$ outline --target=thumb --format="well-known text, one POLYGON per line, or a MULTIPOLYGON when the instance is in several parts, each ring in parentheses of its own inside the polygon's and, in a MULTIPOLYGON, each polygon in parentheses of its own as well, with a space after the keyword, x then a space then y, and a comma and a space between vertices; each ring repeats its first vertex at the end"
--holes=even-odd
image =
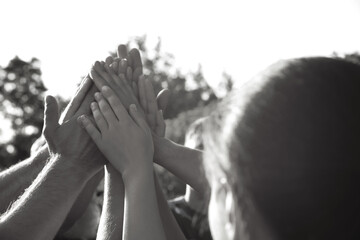
POLYGON ((58 105, 57 100, 52 96, 48 95, 45 99, 44 121, 44 124, 43 133, 49 145, 50 144, 51 144, 53 136, 54 136, 55 132, 59 125, 58 120, 59 120, 59 116, 58 105))
POLYGON ((170 91, 168 89, 164 89, 162 90, 158 93, 158 94, 156 98, 157 99, 158 109, 162 110, 164 113, 165 111, 169 101, 170 95, 170 91))

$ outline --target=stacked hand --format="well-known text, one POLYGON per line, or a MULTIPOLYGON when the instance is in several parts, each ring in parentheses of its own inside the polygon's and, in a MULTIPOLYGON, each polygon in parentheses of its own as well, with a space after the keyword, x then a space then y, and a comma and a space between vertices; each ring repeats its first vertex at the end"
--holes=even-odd
POLYGON ((89 78, 86 78, 79 90, 70 104, 65 114, 59 124, 59 113, 57 101, 53 96, 46 96, 45 113, 45 117, 43 133, 47 142, 50 154, 54 155, 55 154, 71 159, 71 162, 79 168, 91 174, 95 173, 104 165, 105 160, 94 144, 84 130, 79 127, 77 123, 77 117, 85 113, 89 112, 89 105, 92 99, 91 95, 87 94, 91 87, 91 82, 89 78))
MULTIPOLYGON (((151 133, 156 136, 163 137, 165 133, 165 123, 163 117, 162 110, 158 110, 158 104, 166 106, 168 95, 168 90, 161 91, 157 100, 151 83, 142 76, 142 66, 139 52, 135 49, 131 50, 128 55, 124 54, 127 52, 125 45, 120 45, 118 49, 118 58, 109 57, 103 62, 95 62, 90 72, 90 74, 96 86, 102 92, 94 94, 97 102, 91 103, 92 115, 95 120, 95 125, 88 117, 83 116, 79 119, 96 144, 110 162, 122 173, 128 168, 132 169, 127 162, 134 158, 135 159, 141 161, 146 158, 146 163, 151 163, 153 156, 153 146, 152 139, 143 140, 149 135, 151 138, 151 133), (145 135, 139 136, 139 128, 145 135)), ((143 166, 150 166, 146 164, 143 166)))
POLYGON ((80 119, 88 133, 106 157, 119 172, 123 175, 129 172, 133 173, 145 167, 151 167, 153 155, 153 144, 150 130, 147 125, 144 118, 137 109, 136 104, 131 104, 128 112, 110 87, 104 86, 100 93, 94 94, 97 102, 92 103, 91 107, 96 124, 96 128, 88 118, 82 116, 80 119))

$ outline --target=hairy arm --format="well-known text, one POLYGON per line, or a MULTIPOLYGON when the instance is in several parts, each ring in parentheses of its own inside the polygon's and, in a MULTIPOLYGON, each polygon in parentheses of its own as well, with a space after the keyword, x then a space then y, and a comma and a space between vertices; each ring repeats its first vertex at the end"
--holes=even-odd
POLYGON ((17 164, 12 166, 8 169, 5 170, 0 173, 0 188, 1 192, 0 205, 0 212, 3 213, 5 212, 12 202, 16 200, 34 180, 43 168, 48 158, 48 151, 46 147, 42 147, 35 155, 17 164))
MULTIPOLYGON (((49 153, 46 145, 43 145, 33 156, 14 165, 8 169, 1 172, 0 175, 0 188, 1 192, 0 205, 0 213, 5 212, 12 202, 13 202, 24 193, 25 189, 29 187, 44 167, 49 158, 49 153)), ((82 82, 76 93, 62 115, 60 121, 61 123, 67 121, 73 116, 82 114, 87 111, 89 111, 89 105, 93 98, 93 95, 97 89, 88 76, 82 82)), ((95 189, 103 176, 103 172, 101 171, 88 182, 77 199, 74 205, 71 209, 68 215, 59 231, 60 234, 68 230, 85 211, 95 189)))
POLYGON ((53 238, 59 229, 71 207, 88 180, 92 177, 100 170, 104 163, 101 159, 101 155, 85 132, 79 127, 74 116, 68 121, 60 125, 59 120, 58 106, 55 98, 49 96, 46 98, 44 128, 43 133, 46 139, 51 158, 35 180, 25 192, 11 207, 6 213, 1 216, 0 227, 0 233, 1 239, 24 239, 25 237, 31 239, 49 239, 53 238))
POLYGON ((53 239, 61 224, 63 222, 73 203, 88 179, 88 174, 82 170, 78 171, 79 167, 75 168, 72 164, 72 159, 63 159, 58 156, 54 156, 44 168, 29 188, 25 192, 0 219, 0 239, 15 239, 53 239), (74 174, 69 174, 70 171, 74 174))

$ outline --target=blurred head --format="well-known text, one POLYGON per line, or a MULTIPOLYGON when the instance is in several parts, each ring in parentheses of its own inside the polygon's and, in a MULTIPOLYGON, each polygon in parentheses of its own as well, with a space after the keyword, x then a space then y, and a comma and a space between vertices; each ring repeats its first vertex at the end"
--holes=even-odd
POLYGON ((204 127, 204 142, 207 176, 212 189, 209 210, 210 225, 214 239, 360 239, 360 161, 360 124, 360 69, 359 65, 337 59, 321 58, 303 58, 277 63, 259 75, 239 92, 234 93, 222 102, 217 112, 210 117, 204 127))

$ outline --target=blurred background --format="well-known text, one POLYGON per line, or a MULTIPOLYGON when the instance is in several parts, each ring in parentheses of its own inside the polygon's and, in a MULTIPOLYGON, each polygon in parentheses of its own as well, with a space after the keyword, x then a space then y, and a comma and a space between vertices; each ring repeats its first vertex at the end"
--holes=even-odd
MULTIPOLYGON (((360 0, 316 0, 288 1, 284 0, 218 1, 115 1, 111 0, 99 1, 6 1, 1 1, 0 75, 0 169, 4 169, 28 157, 32 143, 40 136, 43 123, 43 99, 46 93, 56 95, 63 106, 69 101, 82 77, 86 75, 94 61, 103 60, 110 54, 115 54, 116 46, 121 43, 139 48, 143 57, 144 72, 152 81, 157 92, 162 88, 168 88, 172 93, 169 105, 165 113, 167 128, 166 136, 172 140, 182 144, 187 129, 192 122, 214 110, 218 102, 232 89, 240 87, 260 70, 280 59, 307 56, 329 56, 345 58, 359 63, 360 33, 357 28, 360 22, 360 0)), ((158 169, 162 185, 169 199, 183 194, 186 185, 160 167, 158 169)), ((76 238, 89 239, 96 229, 89 223, 74 230, 76 238)), ((92 213, 87 218, 98 218, 101 207, 101 197, 102 187, 99 186, 98 194, 95 194, 92 213)))

